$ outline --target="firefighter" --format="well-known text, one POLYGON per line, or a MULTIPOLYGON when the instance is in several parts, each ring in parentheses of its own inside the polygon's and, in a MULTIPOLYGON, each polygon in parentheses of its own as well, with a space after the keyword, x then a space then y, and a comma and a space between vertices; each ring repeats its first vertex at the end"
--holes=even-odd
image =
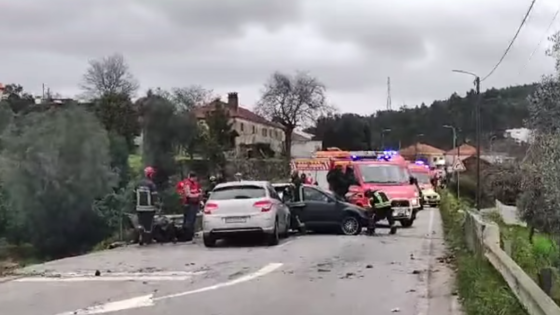
MULTIPOLYGON (((299 203, 303 202, 301 194, 301 187, 303 183, 302 180, 303 176, 299 176, 297 171, 292 173, 291 179, 292 187, 291 186, 292 192, 292 199, 294 203, 299 203)), ((299 219, 301 212, 302 208, 294 207, 295 208, 290 208, 291 216, 290 229, 297 230, 303 235, 306 231, 305 224, 299 219)))
POLYGON ((153 167, 147 166, 144 170, 144 178, 139 181, 135 188, 136 209, 139 225, 139 244, 142 245, 151 243, 153 239, 154 219, 159 203, 159 198, 156 185, 153 181, 155 171, 153 167))
POLYGON ((293 171, 291 178, 291 182, 293 185, 293 193, 292 195, 294 199, 294 201, 299 202, 303 201, 302 200, 302 197, 300 192, 300 188, 302 184, 301 177, 299 176, 297 171, 295 171, 294 173, 293 171))
POLYGON ((378 190, 366 190, 365 195, 369 200, 370 205, 371 209, 371 215, 368 226, 367 231, 368 235, 372 235, 376 233, 375 232, 376 225, 380 220, 387 219, 389 226, 390 230, 390 234, 395 234, 397 230, 396 223, 393 217, 393 212, 390 201, 386 194, 382 191, 378 190))
POLYGON ((341 193, 343 193, 343 197, 345 198, 349 191, 351 186, 355 185, 359 185, 355 177, 355 174, 352 166, 348 165, 344 174, 343 179, 343 187, 341 193))
POLYGON ((329 185, 329 189, 334 193, 338 195, 340 196, 338 197, 344 198, 344 173, 341 165, 336 165, 335 167, 330 170, 327 174, 327 181, 329 185))

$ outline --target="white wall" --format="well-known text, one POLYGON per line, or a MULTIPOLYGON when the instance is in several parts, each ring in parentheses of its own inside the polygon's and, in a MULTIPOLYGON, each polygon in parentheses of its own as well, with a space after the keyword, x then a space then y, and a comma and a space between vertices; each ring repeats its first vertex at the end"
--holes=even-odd
POLYGON ((283 129, 273 127, 266 125, 259 124, 235 117, 234 128, 240 136, 236 138, 236 146, 243 144, 268 143, 273 151, 280 152, 283 150, 283 144, 285 139, 283 129))

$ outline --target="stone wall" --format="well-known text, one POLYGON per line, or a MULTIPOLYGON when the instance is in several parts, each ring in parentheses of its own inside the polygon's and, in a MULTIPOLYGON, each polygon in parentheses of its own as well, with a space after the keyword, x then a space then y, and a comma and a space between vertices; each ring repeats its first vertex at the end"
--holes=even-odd
POLYGON ((278 181, 288 181, 290 174, 290 166, 288 161, 284 159, 237 159, 228 161, 226 168, 226 172, 228 177, 233 175, 239 171, 245 179, 278 181))
MULTIPOLYGON (((229 159, 225 169, 227 178, 231 180, 236 172, 240 172, 245 179, 279 181, 286 181, 289 179, 290 171, 289 161, 282 159, 229 159)), ((184 175, 186 175, 190 169, 195 171, 200 178, 207 178, 210 174, 206 161, 198 160, 190 162, 186 162, 183 168, 184 175)))

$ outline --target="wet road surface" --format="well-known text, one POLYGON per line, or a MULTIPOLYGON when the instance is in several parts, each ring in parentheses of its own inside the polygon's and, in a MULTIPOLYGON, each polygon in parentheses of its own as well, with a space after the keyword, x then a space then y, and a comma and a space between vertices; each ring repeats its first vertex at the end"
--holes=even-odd
POLYGON ((454 305, 450 287, 452 282, 448 268, 438 262, 437 258, 444 255, 440 216, 438 210, 428 208, 421 212, 412 228, 399 230, 397 235, 388 235, 386 229, 379 229, 377 236, 308 235, 289 238, 276 247, 250 246, 229 246, 207 249, 201 244, 170 244, 147 247, 132 246, 36 265, 24 270, 25 277, 0 283, 0 315, 74 315, 101 314, 132 315, 173 315, 186 313, 206 315, 244 314, 248 315, 265 313, 271 315, 300 314, 312 315, 365 314, 407 314, 442 315, 453 314, 454 305), (96 270, 100 270, 100 276, 93 276, 96 270))

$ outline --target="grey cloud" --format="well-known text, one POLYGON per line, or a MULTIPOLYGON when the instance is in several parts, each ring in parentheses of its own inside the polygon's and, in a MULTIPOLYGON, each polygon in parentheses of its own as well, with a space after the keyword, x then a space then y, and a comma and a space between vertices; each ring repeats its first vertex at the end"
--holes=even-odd
POLYGON ((117 1, 101 0, 60 0, 44 1, 23 0, 19 2, 0 0, 0 29, 5 31, 0 33, 0 39, 7 47, 51 51, 58 51, 65 54, 100 55, 116 51, 137 54, 147 54, 170 51, 185 50, 211 46, 214 42, 242 35, 246 25, 258 25, 271 29, 275 29, 288 23, 297 21, 299 17, 299 2, 294 0, 239 0, 235 1, 171 0, 152 1, 142 0, 121 0, 117 1))
POLYGON ((274 29, 289 23, 299 22, 301 15, 301 5, 302 1, 294 0, 193 0, 186 1, 180 0, 162 0, 158 1, 142 0, 145 5, 148 6, 170 18, 173 23, 181 28, 224 35, 230 35, 233 33, 242 31, 242 27, 251 24, 257 24, 274 29))
MULTIPOLYGON (((435 98, 447 97, 454 91, 468 90, 472 79, 452 74, 450 69, 461 68, 483 74, 490 70, 505 48, 528 5, 527 1, 491 1, 473 0, 440 2, 424 0, 411 9, 406 0, 380 1, 294 0, 205 0, 48 0, 0 0, 0 67, 3 73, 0 82, 15 81, 38 88, 43 81, 55 89, 69 90, 76 87, 89 59, 117 52, 123 53, 144 87, 159 86, 166 87, 193 84, 201 84, 212 88, 254 85, 255 95, 264 81, 273 70, 291 71, 298 69, 308 70, 325 82, 335 95, 364 95, 363 99, 372 99, 365 107, 383 108, 385 101, 386 77, 392 76, 393 92, 395 101, 425 100, 428 104, 435 98), (334 44, 354 44, 358 51, 354 57, 340 60, 294 56, 291 51, 298 49, 285 42, 246 42, 247 47, 241 51, 232 43, 244 36, 248 28, 256 26, 274 33, 289 25, 296 27, 298 23, 313 27, 323 36, 334 44), (254 53, 260 45, 270 45, 265 53, 254 53)), ((540 51, 523 75, 519 72, 554 13, 542 6, 535 12, 505 63, 484 86, 514 84, 535 80, 550 67, 540 51)), ((339 104, 348 110, 357 104, 339 104)), ((317 51, 322 55, 329 56, 329 51, 317 51)), ((294 38, 302 35, 294 32, 294 38)))

